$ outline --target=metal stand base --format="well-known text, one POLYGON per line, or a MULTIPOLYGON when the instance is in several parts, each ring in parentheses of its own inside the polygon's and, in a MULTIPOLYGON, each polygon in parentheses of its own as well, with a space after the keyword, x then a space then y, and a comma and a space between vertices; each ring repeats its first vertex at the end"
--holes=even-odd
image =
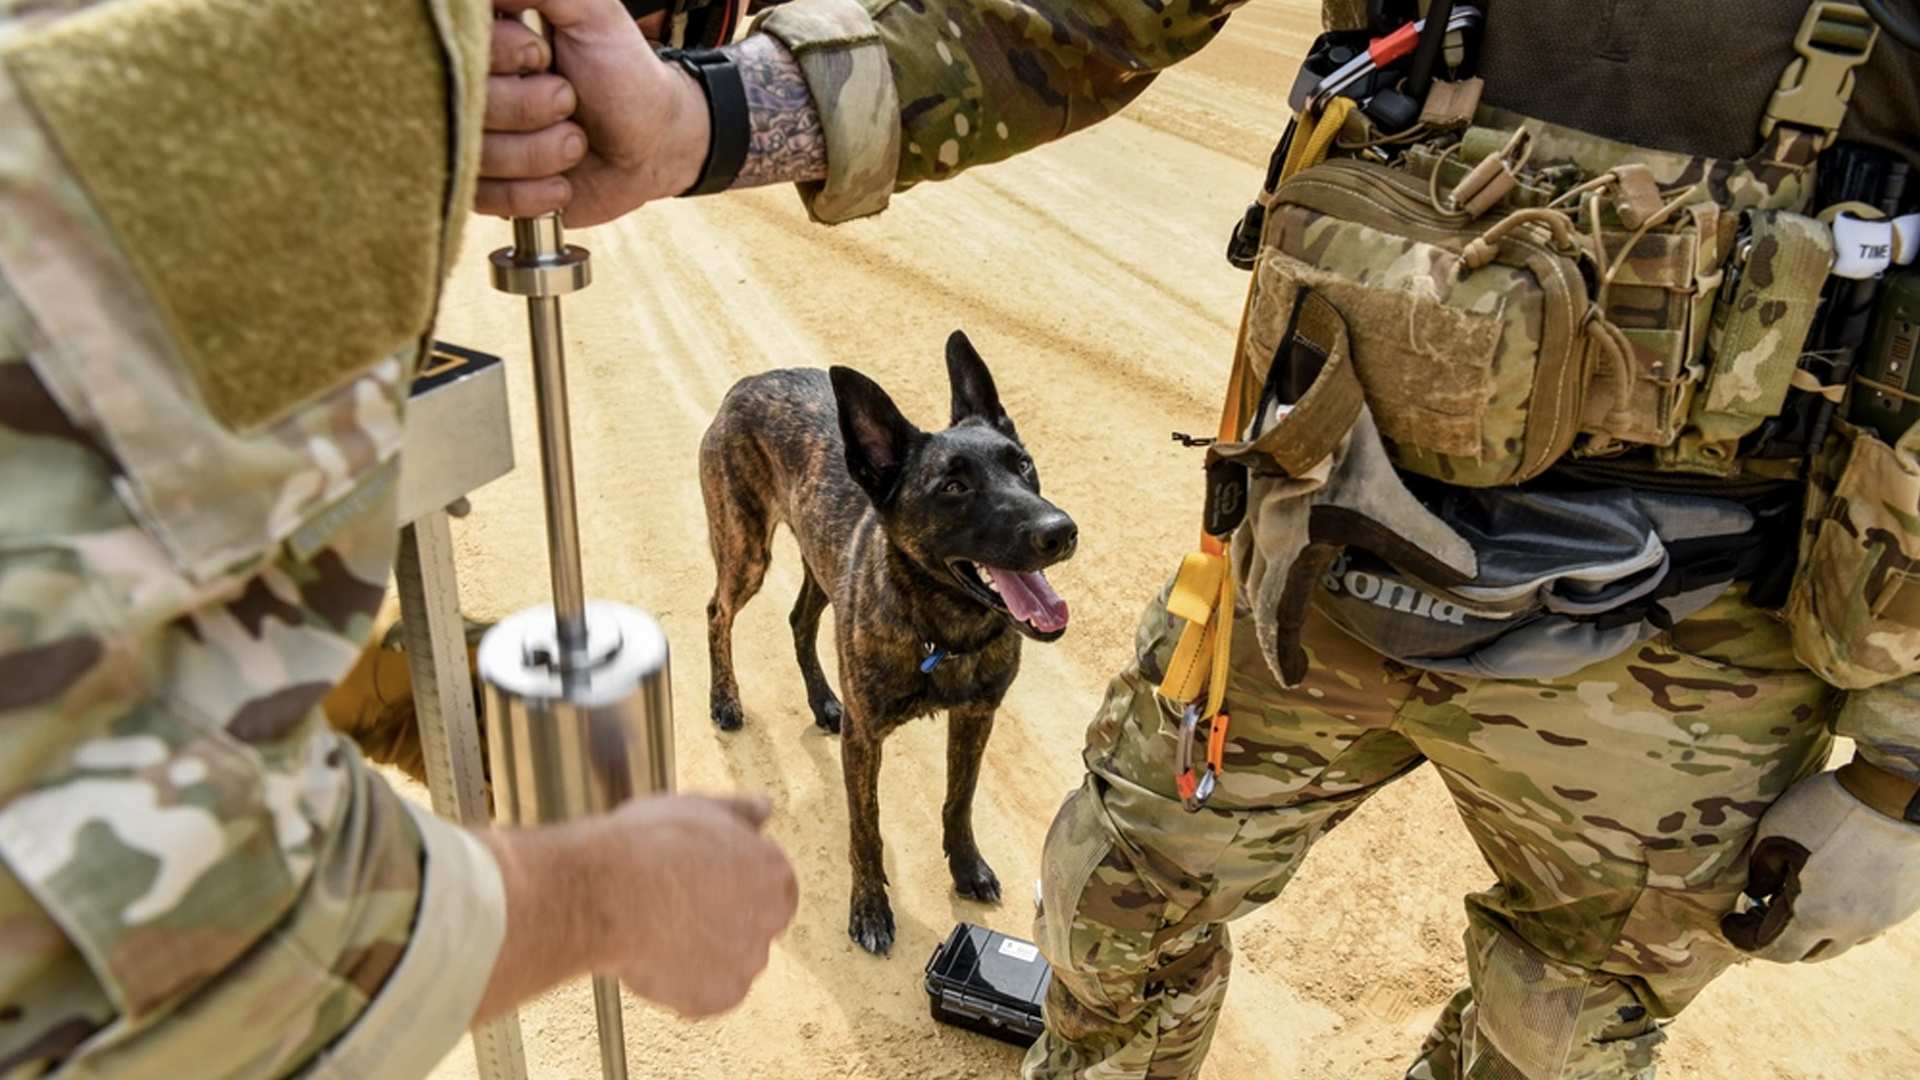
MULTIPOLYGON (((441 509, 426 514, 402 529, 396 575, 416 713, 434 813, 466 825, 485 825, 489 819, 478 727, 459 601, 448 513, 441 509)), ((527 1080, 527 1068, 518 1014, 510 1013, 472 1028, 471 1036, 480 1080, 527 1080)))

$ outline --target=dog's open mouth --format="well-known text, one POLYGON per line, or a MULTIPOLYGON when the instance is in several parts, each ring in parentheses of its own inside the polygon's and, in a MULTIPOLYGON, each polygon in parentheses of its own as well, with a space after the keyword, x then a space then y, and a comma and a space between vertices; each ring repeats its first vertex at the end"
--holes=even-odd
POLYGON ((1022 630, 1037 638, 1051 641, 1063 632, 1069 622, 1069 605, 1054 591, 1041 571, 1023 572, 994 568, 955 559, 949 565, 956 578, 971 592, 990 606, 1006 612, 1022 630))

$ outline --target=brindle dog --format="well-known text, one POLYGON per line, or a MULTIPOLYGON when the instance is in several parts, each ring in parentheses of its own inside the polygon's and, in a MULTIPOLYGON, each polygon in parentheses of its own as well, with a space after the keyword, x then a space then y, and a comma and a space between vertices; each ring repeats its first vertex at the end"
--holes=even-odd
POLYGON ((733 619, 764 582, 776 526, 785 522, 798 539, 806 571, 790 622, 815 724, 840 734, 851 834, 852 898, 849 933, 867 951, 884 955, 894 940, 878 822, 877 779, 884 737, 910 719, 944 710, 949 713, 947 795, 943 813, 944 848, 957 891, 965 897, 996 902, 1001 886, 974 843, 970 805, 996 710, 1018 670, 1022 636, 1050 642, 1065 632, 1069 610, 1041 572, 1075 552, 1078 530, 1070 517, 1041 496, 1037 472, 1003 409, 989 372, 965 336, 956 330, 947 343, 953 426, 928 434, 907 421, 881 387, 852 369, 774 371, 742 380, 727 394, 701 444, 701 477, 718 583, 708 608, 713 722, 724 731, 744 723, 730 650, 733 619), (816 633, 827 604, 835 608, 841 699, 837 699, 819 664, 816 633))

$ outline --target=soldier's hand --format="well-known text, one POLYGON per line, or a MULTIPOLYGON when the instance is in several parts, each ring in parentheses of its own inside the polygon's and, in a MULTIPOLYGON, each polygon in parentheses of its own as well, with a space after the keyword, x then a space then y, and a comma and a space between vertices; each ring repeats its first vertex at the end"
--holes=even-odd
POLYGON ((1920 909, 1920 826, 1888 816, 1851 795, 1832 771, 1805 780, 1788 791, 1762 816, 1745 891, 1753 906, 1723 917, 1721 927, 1730 943, 1758 957, 1781 962, 1821 961, 1836 957, 1884 932, 1920 909))
POLYGON ((531 217, 564 208, 568 225, 587 226, 614 219, 652 200, 680 194, 697 180, 710 140, 705 94, 680 67, 660 62, 643 32, 617 0, 496 0, 496 9, 509 14, 537 10, 553 30, 552 46, 516 19, 494 20, 476 211, 503 216, 531 217))
POLYGON ((481 829, 475 834, 493 854, 505 903, 506 934, 473 1021, 484 1021, 557 984, 593 972, 618 976, 636 993, 689 1017, 707 1016, 735 1006, 768 963, 770 943, 788 926, 797 905, 797 886, 791 865, 778 846, 760 832, 770 810, 762 798, 729 799, 690 795, 662 795, 632 800, 611 813, 542 827, 481 829))
MULTIPOLYGON (((736 1006, 768 962, 770 944, 788 925, 797 907, 798 887, 791 865, 778 846, 760 831, 771 810, 764 798, 717 799, 693 794, 633 800, 605 819, 608 831, 603 852, 633 872, 625 895, 616 897, 615 922, 610 928, 604 967, 639 995, 692 1018, 710 1015, 736 1006)), ((606 878, 616 882, 624 875, 617 869, 606 878)))

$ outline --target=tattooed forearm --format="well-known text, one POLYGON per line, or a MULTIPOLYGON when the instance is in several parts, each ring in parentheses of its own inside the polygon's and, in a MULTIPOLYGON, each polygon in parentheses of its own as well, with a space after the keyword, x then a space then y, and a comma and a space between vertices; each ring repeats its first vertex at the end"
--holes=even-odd
POLYGON ((778 40, 766 34, 755 34, 727 48, 741 72, 746 91, 751 132, 747 158, 731 190, 775 183, 823 179, 827 174, 826 144, 821 120, 796 60, 778 40))

